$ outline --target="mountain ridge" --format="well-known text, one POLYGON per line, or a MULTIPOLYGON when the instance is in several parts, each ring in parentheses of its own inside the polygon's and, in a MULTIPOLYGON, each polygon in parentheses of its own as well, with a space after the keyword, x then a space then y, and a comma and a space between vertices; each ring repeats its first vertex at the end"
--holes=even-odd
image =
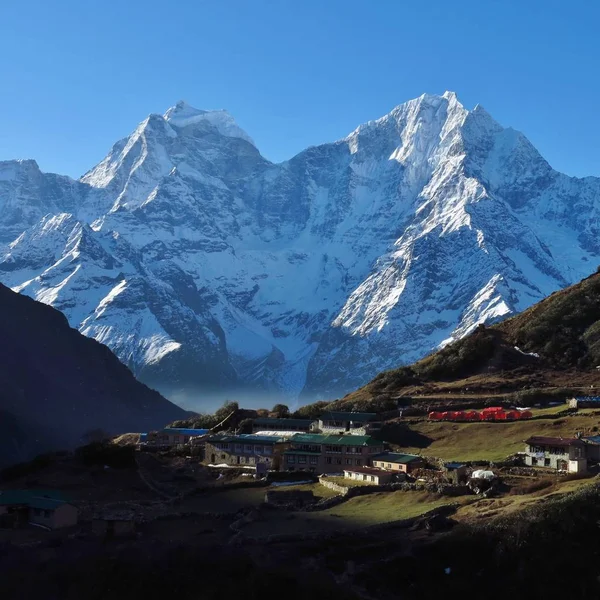
POLYGON ((266 160, 226 111, 201 111, 181 102, 163 115, 151 115, 128 137, 116 143, 105 158, 78 181, 21 170, 19 187, 0 175, 0 247, 0 279, 14 289, 58 307, 81 332, 107 343, 138 377, 170 395, 183 391, 191 401, 222 391, 254 391, 292 399, 333 398, 363 384, 382 369, 410 361, 473 330, 480 323, 498 320, 589 274, 600 256, 596 216, 600 216, 600 178, 574 179, 553 170, 522 133, 502 127, 480 106, 468 111, 452 91, 440 96, 426 94, 400 105, 381 118, 361 125, 342 140, 309 148, 279 165, 266 160), (69 225, 47 222, 62 213, 69 225))
POLYGON ((43 451, 69 449, 81 444, 89 431, 101 430, 109 434, 146 430, 161 427, 175 418, 182 418, 187 413, 134 378, 130 371, 102 344, 86 337, 70 327, 65 316, 51 307, 14 292, 0 284, 0 338, 3 342, 0 351, 0 426, 2 433, 0 444, 0 466, 30 458, 43 451))

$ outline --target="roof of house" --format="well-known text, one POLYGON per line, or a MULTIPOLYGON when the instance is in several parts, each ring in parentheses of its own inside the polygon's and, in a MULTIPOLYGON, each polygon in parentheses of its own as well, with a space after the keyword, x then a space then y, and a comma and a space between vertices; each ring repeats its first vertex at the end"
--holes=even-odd
POLYGON ((586 442, 589 442, 595 444, 600 444, 600 435, 595 435, 597 436, 590 436, 583 438, 586 442))
POLYGON ((387 476, 391 476, 392 474, 391 472, 375 468, 369 467, 349 467, 347 468, 343 468, 344 472, 357 473, 376 475, 380 476, 383 475, 387 476))
POLYGON ((277 418, 262 417, 254 419, 253 423, 256 425, 264 425, 281 426, 284 431, 286 427, 293 426, 302 426, 309 427, 313 423, 314 419, 277 418))
POLYGON ((600 403, 600 396, 579 396, 575 397, 575 400, 589 402, 600 403))
POLYGON ((574 445, 583 445, 584 443, 581 439, 573 438, 547 437, 539 436, 533 436, 524 441, 529 445, 543 446, 562 447, 566 447, 574 445))
POLYGON ((380 446, 384 443, 369 436, 359 435, 314 434, 308 434, 298 433, 290 439, 294 444, 299 443, 355 446, 380 446))
POLYGON ((288 431, 274 430, 265 430, 261 431, 256 431, 253 435, 262 436, 268 436, 266 437, 273 436, 283 438, 290 438, 294 436, 299 433, 297 430, 288 431))
POLYGON ((331 411, 326 411, 321 415, 320 419, 323 420, 346 421, 359 422, 369 422, 377 419, 377 413, 353 412, 331 411))
POLYGON ((207 429, 181 428, 172 428, 168 427, 159 432, 161 433, 166 434, 172 433, 178 435, 198 436, 207 434, 210 431, 207 429))
POLYGON ((391 463, 402 464, 406 464, 418 460, 422 460, 422 457, 417 455, 406 454, 390 452, 386 452, 373 456, 371 460, 377 460, 386 462, 391 463))
POLYGON ((465 464, 464 463, 454 462, 445 463, 444 467, 451 470, 460 468, 465 466, 465 464))
POLYGON ((0 492, 0 505, 9 506, 22 505, 26 505, 30 507, 49 510, 55 509, 64 504, 68 504, 67 500, 61 496, 60 492, 47 492, 43 490, 5 490, 0 492))
POLYGON ((280 436, 267 435, 245 434, 234 435, 224 434, 216 434, 205 440, 210 443, 216 442, 225 443, 256 444, 254 443, 269 444, 284 441, 280 436))

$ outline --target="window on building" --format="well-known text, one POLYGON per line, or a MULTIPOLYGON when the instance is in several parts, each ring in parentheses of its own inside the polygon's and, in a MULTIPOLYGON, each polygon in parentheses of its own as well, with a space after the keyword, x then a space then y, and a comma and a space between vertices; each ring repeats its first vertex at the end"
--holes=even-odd
POLYGON ((391 469, 392 468, 392 464, 390 463, 388 463, 387 466, 387 468, 391 469))
POLYGON ((174 436, 174 439, 175 443, 179 443, 180 441, 180 436, 176 435, 178 436, 174 436))
POLYGON ((235 452, 240 453, 243 451, 243 445, 241 444, 235 444, 235 452))
POLYGON ((318 464, 318 457, 316 456, 310 456, 309 461, 310 464, 318 464))
POLYGON ((251 445, 245 445, 245 452, 249 453, 252 452, 253 448, 253 446, 251 445))
POLYGON ((51 516, 51 511, 49 510, 44 510, 43 513, 44 518, 50 518, 51 516))
POLYGON ((544 461, 544 466, 549 467, 550 465, 550 458, 545 458, 544 461))
POLYGON ((263 446, 255 446, 254 452, 259 454, 263 453, 263 446))
POLYGON ((290 464, 294 464, 296 461, 296 457, 293 455, 289 455, 286 457, 286 461, 290 464))
POLYGON ((226 454, 222 454, 220 455, 221 459, 226 459, 226 454))
POLYGON ((361 466, 362 463, 362 459, 355 459, 355 465, 357 466, 361 466))
POLYGON ((272 452, 272 447, 270 446, 265 446, 264 449, 264 453, 267 454, 271 454, 272 452))
POLYGON ((340 446, 330 445, 325 445, 325 452, 330 453, 341 453, 341 448, 340 446))
POLYGON ((352 459, 350 458, 346 458, 345 460, 345 464, 350 465, 352 464, 352 459))
POLYGON ((336 458, 336 463, 334 464, 341 465, 342 463, 342 459, 340 458, 336 458))
POLYGON ((330 457, 326 457, 325 462, 326 460, 326 464, 332 464, 332 458, 330 457))
POLYGON ((302 455, 298 456, 298 463, 301 464, 306 464, 307 462, 307 458, 305 455, 302 455))

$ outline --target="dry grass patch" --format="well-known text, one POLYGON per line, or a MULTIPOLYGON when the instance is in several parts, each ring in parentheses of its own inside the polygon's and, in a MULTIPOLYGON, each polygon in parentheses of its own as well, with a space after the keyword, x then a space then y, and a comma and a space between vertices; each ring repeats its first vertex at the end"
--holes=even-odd
POLYGON ((574 437, 577 432, 591 433, 593 428, 600 426, 600 417, 596 414, 576 415, 554 420, 535 420, 505 423, 461 423, 424 421, 410 424, 411 430, 432 441, 425 447, 411 447, 401 448, 405 452, 419 453, 438 457, 444 460, 460 460, 464 461, 475 460, 500 461, 510 455, 525 449, 524 440, 531 436, 574 437))

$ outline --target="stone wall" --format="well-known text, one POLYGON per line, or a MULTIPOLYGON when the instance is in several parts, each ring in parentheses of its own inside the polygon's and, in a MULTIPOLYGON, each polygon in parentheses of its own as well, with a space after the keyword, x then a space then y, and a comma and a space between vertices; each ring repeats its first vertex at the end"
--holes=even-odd
POLYGON ((345 495, 349 493, 350 487, 348 486, 343 486, 324 478, 319 478, 319 483, 325 487, 332 490, 337 492, 340 494, 345 495))
POLYGON ((354 497, 380 492, 401 491, 425 491, 451 497, 470 494, 471 492, 467 486, 463 485, 455 485, 447 483, 413 483, 403 482, 378 485, 371 485, 348 487, 320 478, 319 480, 320 484, 328 488, 339 492, 340 496, 317 503, 306 509, 310 511, 326 509, 346 501, 354 497))

